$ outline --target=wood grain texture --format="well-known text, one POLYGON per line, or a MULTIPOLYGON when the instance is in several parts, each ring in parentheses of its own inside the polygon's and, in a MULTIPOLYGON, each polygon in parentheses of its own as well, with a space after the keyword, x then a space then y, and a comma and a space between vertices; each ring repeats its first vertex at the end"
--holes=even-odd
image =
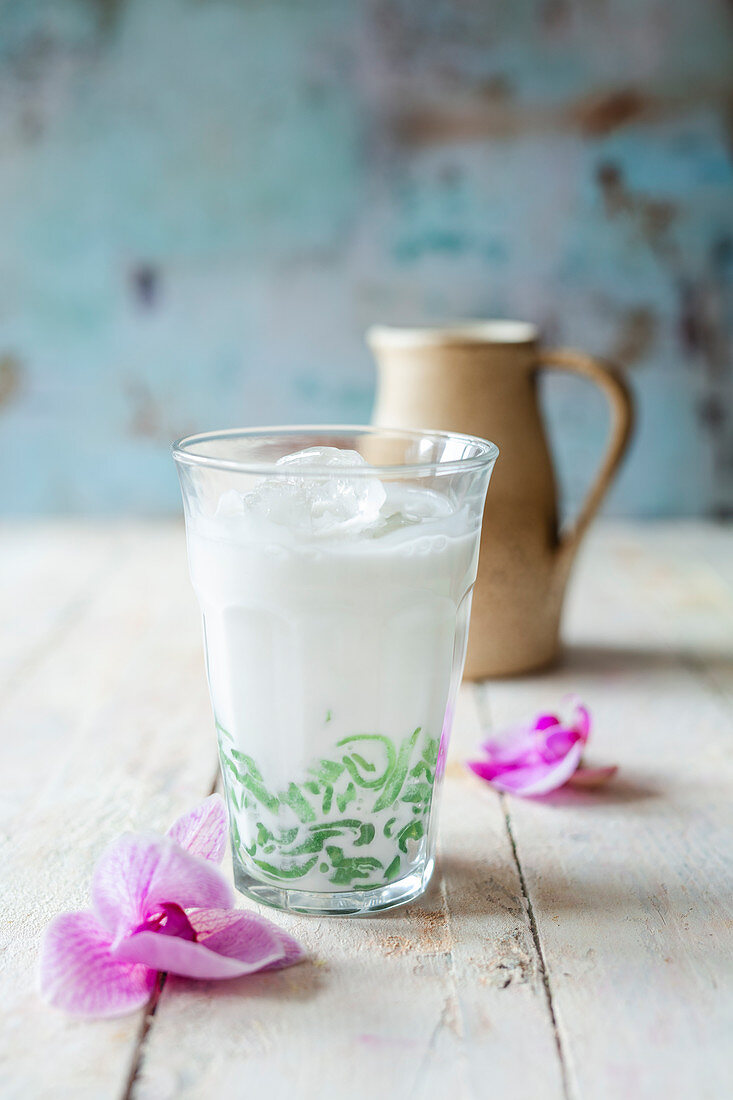
POLYGON ((308 949, 311 961, 286 972, 219 985, 175 981, 166 986, 144 1052, 136 1100, 201 1099, 216 1095, 237 1097, 255 1086, 271 1098, 310 1097, 331 1100, 347 1095, 357 1100, 374 1096, 436 1098, 449 1094, 461 1098, 481 1098, 489 1078, 501 1095, 530 1098, 563 1096, 555 1045, 540 969, 498 797, 474 784, 457 761, 480 734, 472 696, 466 689, 457 713, 454 750, 445 785, 439 866, 429 893, 419 902, 398 911, 360 920, 277 917, 308 949))
MULTIPOLYGON (((51 1097, 89 1100, 120 1095, 134 1056, 142 1016, 89 1023, 69 1020, 42 1005, 35 992, 35 966, 42 928, 55 912, 87 906, 90 870, 104 846, 127 828, 164 827, 175 815, 199 798, 214 775, 214 755, 209 735, 209 709, 201 673, 201 651, 196 610, 187 590, 183 534, 170 525, 104 532, 102 540, 118 563, 110 572, 91 577, 80 614, 57 645, 51 644, 55 623, 44 619, 35 638, 26 641, 39 655, 0 700, 3 735, 0 744, 0 863, 4 888, 0 894, 3 984, 0 1048, 0 1093, 5 1098, 51 1097)), ((56 583, 69 599, 77 599, 74 567, 66 575, 61 540, 56 544, 56 583)))
POLYGON ((42 655, 47 648, 58 644, 93 596, 97 583, 126 553, 125 540, 111 539, 109 529, 96 524, 53 522, 28 524, 0 523, 0 588, 2 595, 0 641, 0 693, 21 682, 23 670, 42 655))
POLYGON ((216 985, 169 979, 148 1028, 143 1013, 118 1021, 73 1022, 41 1005, 33 987, 37 948, 44 925, 59 910, 85 906, 92 864, 104 845, 126 828, 161 828, 209 791, 216 766, 196 607, 187 579, 182 529, 168 525, 50 526, 6 528, 0 541, 0 815, 2 1026, 0 1034, 0 1094, 7 1100, 238 1097, 260 1090, 272 1097, 431 1097, 581 1100, 716 1098, 728 1094, 733 996, 732 742, 733 542, 730 531, 695 524, 651 526, 598 525, 587 542, 571 592, 565 665, 542 677, 463 689, 443 798, 439 869, 424 900, 391 914, 356 920, 275 917, 309 947, 310 962, 280 973, 216 985), (616 783, 598 795, 557 795, 541 802, 502 799, 461 767, 485 729, 554 702, 568 689, 586 697, 595 717, 592 757, 622 765, 616 783))
POLYGON ((719 1097, 728 1093, 731 1077, 730 1035, 733 1028, 733 809, 733 724, 727 704, 709 675, 709 660, 730 672, 733 636, 731 594, 724 577, 695 551, 688 527, 639 534, 638 529, 618 530, 611 540, 599 529, 587 547, 567 621, 568 652, 565 665, 551 675, 517 683, 490 684, 481 690, 492 723, 499 725, 557 702, 564 692, 579 692, 594 715, 593 759, 621 764, 617 782, 595 795, 564 792, 542 801, 507 799, 507 813, 539 933, 572 1096, 590 1099, 623 1095, 644 1098, 719 1097))

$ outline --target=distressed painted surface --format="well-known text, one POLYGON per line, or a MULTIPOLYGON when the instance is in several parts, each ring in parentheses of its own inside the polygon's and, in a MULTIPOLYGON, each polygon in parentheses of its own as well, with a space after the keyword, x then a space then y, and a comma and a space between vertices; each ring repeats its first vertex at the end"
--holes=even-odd
MULTIPOLYGON (((0 470, 0 507, 10 512, 176 510, 178 492, 166 445, 172 437, 192 429, 267 422, 366 420, 371 408, 374 372, 360 334, 374 320, 415 320, 479 314, 524 317, 540 322, 547 336, 620 360, 629 369, 640 404, 640 432, 609 506, 635 514, 733 510, 733 387, 729 348, 733 325, 732 6, 719 0, 587 0, 516 0, 512 4, 406 0, 310 0, 27 0, 0 7, 0 470)), ((599 450, 605 421, 602 399, 576 381, 553 380, 547 398, 567 505, 576 506, 599 450)))

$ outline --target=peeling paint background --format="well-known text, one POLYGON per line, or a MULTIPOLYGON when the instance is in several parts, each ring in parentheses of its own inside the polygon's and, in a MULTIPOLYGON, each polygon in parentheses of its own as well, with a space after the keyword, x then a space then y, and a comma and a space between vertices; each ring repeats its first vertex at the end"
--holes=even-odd
MULTIPOLYGON (((368 420, 373 396, 373 367, 361 337, 368 323, 482 315, 534 319, 550 343, 565 342, 622 362, 639 402, 639 426, 631 454, 609 501, 609 511, 637 515, 733 513, 733 385, 730 352, 733 327, 733 5, 722 0, 473 0, 95 0, 22 0, 0 5, 0 506, 5 513, 178 511, 180 498, 167 444, 184 432, 240 424, 368 420)), ((603 398, 583 382, 553 377, 544 393, 566 510, 576 509, 603 444, 606 422, 603 398)))

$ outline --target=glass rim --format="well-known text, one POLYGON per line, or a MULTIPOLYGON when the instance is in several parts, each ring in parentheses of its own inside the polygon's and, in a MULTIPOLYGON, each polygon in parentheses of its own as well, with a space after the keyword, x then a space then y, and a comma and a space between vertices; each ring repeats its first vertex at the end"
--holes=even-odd
POLYGON ((478 452, 470 457, 440 461, 422 461, 386 465, 338 466, 338 476, 374 476, 375 471, 382 475, 423 475, 431 473, 453 473, 473 471, 494 464, 500 450, 493 442, 468 434, 434 429, 404 429, 365 425, 307 425, 298 425, 225 429, 191 434, 178 439, 171 444, 173 459, 181 465, 256 475, 278 475, 314 477, 332 477, 335 467, 310 465, 300 471, 297 466, 284 467, 273 462, 241 461, 197 453, 192 448, 206 442, 225 441, 240 438, 256 439, 260 437, 277 436, 283 437, 313 434, 329 434, 388 436, 416 441, 420 439, 447 440, 459 440, 475 447, 478 452))

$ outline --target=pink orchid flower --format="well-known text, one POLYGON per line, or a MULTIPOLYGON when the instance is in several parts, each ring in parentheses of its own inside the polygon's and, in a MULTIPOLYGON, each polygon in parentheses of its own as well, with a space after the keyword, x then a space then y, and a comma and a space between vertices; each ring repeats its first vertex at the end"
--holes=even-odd
POLYGON ((582 768, 581 761, 589 737, 591 722, 589 712, 578 699, 569 699, 569 713, 563 717, 552 714, 541 714, 532 721, 509 728, 481 745, 488 759, 468 762, 467 766, 479 777, 489 782, 499 790, 525 796, 541 796, 566 784, 587 788, 596 787, 609 780, 618 771, 616 766, 601 768, 582 768))
POLYGON ((215 794, 176 821, 166 836, 126 834, 110 845, 102 855, 92 875, 92 911, 61 914, 52 921, 45 934, 40 961, 41 995, 52 1005, 75 1015, 112 1016, 132 1011, 144 1005, 150 997, 160 971, 200 979, 223 979, 291 965, 305 957, 299 944, 269 921, 254 913, 234 909, 234 893, 216 865, 222 860, 226 842, 226 812, 222 798, 215 794))

